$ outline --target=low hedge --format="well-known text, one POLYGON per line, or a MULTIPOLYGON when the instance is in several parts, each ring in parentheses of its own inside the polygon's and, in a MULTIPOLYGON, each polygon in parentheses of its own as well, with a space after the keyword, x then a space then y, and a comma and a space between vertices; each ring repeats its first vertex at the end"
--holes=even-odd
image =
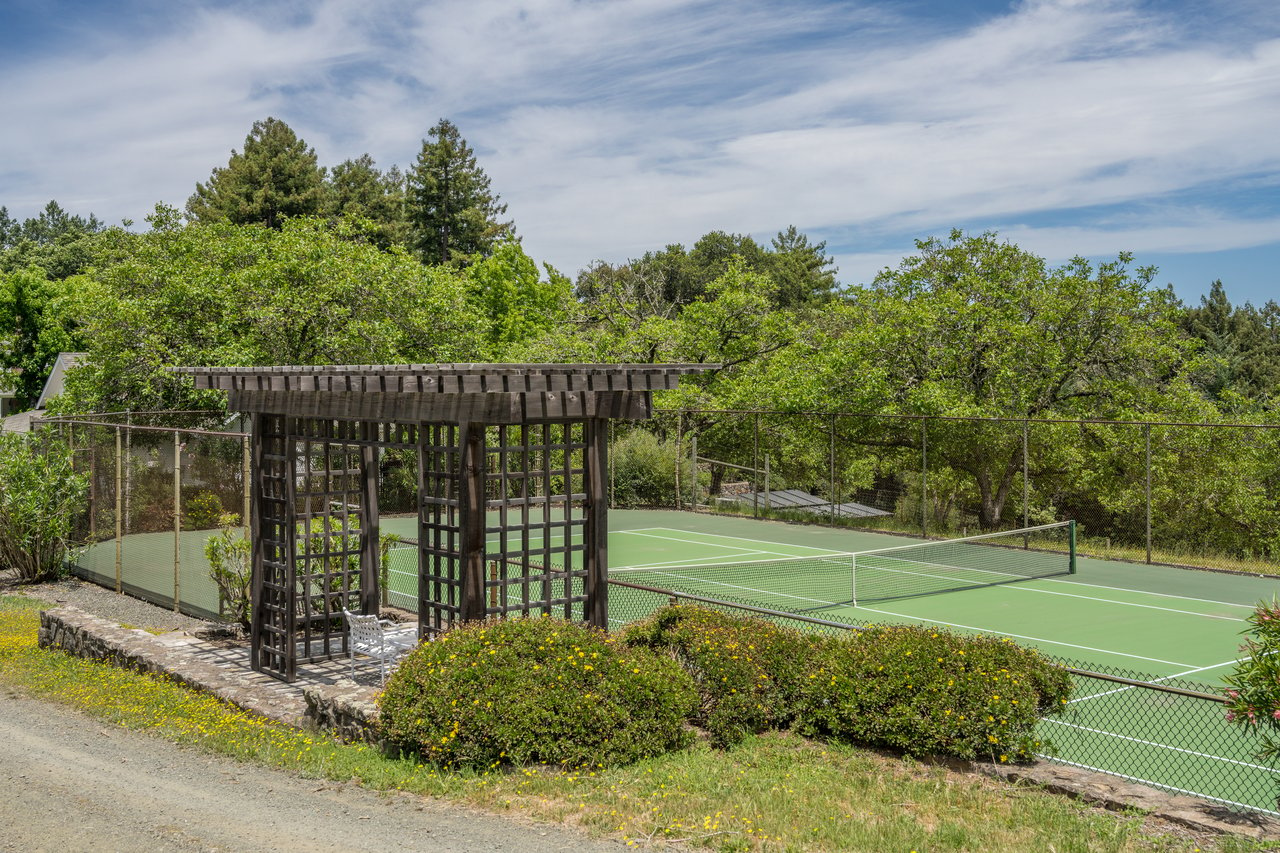
POLYGON ((714 745, 729 746, 751 734, 789 726, 795 715, 795 703, 807 671, 807 660, 812 657, 812 638, 761 619, 741 617, 702 607, 674 606, 662 609, 648 619, 628 627, 622 636, 625 642, 668 651, 685 667, 698 687, 700 703, 693 721, 708 732, 714 745))
POLYGON ((538 618, 479 623, 459 627, 411 652, 391 676, 379 701, 382 732, 392 741, 440 765, 489 767, 498 764, 552 764, 572 767, 623 764, 683 747, 692 739, 684 722, 695 709, 697 697, 690 677, 673 661, 641 648, 630 648, 594 629, 556 619, 538 618))
POLYGON ((867 745, 887 747, 918 755, 933 754, 1006 762, 1028 760, 1042 747, 1033 734, 1038 719, 1063 707, 1072 688, 1068 673, 1035 650, 1022 647, 1005 638, 965 636, 918 626, 871 626, 841 638, 823 638, 814 644, 813 668, 797 705, 797 728, 803 733, 867 745))
POLYGON ((1069 674, 1037 652, 1003 639, 970 636, 917 626, 870 626, 837 638, 794 631, 761 619, 740 617, 702 607, 683 605, 665 608, 625 631, 625 641, 668 651, 691 673, 701 701, 694 722, 706 729, 715 743, 729 746, 751 733, 790 726, 803 734, 916 754, 1008 761, 1028 760, 1040 747, 1033 734, 1038 718, 1061 708, 1070 692, 1069 674))

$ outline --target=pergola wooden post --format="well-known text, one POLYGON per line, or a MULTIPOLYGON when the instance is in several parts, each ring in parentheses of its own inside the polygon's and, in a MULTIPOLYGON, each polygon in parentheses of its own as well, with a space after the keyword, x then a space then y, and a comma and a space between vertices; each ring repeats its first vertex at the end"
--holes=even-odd
POLYGON ((418 608, 420 637, 436 633, 462 621, 536 613, 553 614, 607 628, 608 422, 610 418, 643 419, 651 416, 651 391, 676 387, 680 376, 712 369, 711 365, 439 364, 379 366, 172 368, 175 373, 191 376, 196 388, 228 391, 228 409, 253 414, 251 532, 253 538, 251 643, 253 668, 292 682, 298 661, 329 660, 347 648, 342 609, 376 614, 379 602, 378 453, 385 448, 412 448, 418 455, 418 608))

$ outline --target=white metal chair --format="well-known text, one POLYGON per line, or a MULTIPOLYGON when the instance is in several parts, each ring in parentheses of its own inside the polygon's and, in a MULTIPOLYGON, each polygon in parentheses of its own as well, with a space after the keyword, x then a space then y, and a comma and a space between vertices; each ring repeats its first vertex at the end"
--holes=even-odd
POLYGON ((400 626, 388 620, 379 619, 376 615, 364 615, 352 613, 344 608, 343 612, 348 629, 348 646, 351 677, 355 677, 355 655, 362 654, 379 661, 381 682, 384 686, 389 662, 393 663, 417 645, 416 626, 400 626))

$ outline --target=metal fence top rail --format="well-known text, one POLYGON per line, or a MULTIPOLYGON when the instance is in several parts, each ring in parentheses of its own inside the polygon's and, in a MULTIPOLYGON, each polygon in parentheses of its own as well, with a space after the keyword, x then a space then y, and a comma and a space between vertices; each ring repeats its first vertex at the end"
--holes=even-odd
POLYGON ((224 437, 244 439, 249 433, 240 432, 221 431, 190 427, 169 427, 142 425, 116 421, 85 420, 68 417, 59 417, 55 418, 37 418, 32 420, 33 428, 45 425, 57 425, 84 426, 102 428, 118 428, 126 431, 141 432, 155 432, 167 434, 177 433, 201 436, 224 437))
POLYGON ((431 364, 276 366, 179 366, 167 368, 169 372, 178 374, 223 376, 292 375, 341 375, 346 376, 430 374, 434 375, 535 374, 589 374, 630 373, 653 374, 702 372, 719 368, 718 364, 639 363, 615 364, 588 363, 431 363, 431 364))
POLYGON ((655 414, 699 415, 769 415, 832 418, 848 418, 927 421, 986 422, 1035 425, 1046 424, 1163 427, 1222 428, 1279 430, 1280 423, 1195 422, 1114 420, 1091 418, 1076 419, 1054 418, 1031 418, 980 416, 961 416, 823 411, 803 411, 752 409, 654 408, 655 414))

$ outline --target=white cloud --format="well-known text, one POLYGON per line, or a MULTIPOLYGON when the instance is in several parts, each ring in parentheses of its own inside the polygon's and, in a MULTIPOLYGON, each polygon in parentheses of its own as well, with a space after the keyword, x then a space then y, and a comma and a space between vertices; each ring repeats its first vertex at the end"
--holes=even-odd
POLYGON ((1122 0, 1035 0, 967 29, 868 3, 767 4, 650 0, 619 2, 443 0, 426 4, 327 0, 292 18, 262 17, 256 5, 202 12, 159 36, 7 69, 0 111, 16 118, 0 139, 0 203, 28 216, 52 196, 76 210, 139 218, 157 199, 179 204, 242 140, 253 121, 273 114, 289 122, 329 165, 368 151, 383 165, 410 166, 425 131, 441 116, 454 118, 479 155, 532 254, 571 273, 598 256, 615 261, 717 229, 768 236, 791 223, 832 240, 845 281, 864 280, 910 246, 910 237, 981 223, 1006 223, 1030 249, 1052 256, 1155 247, 1227 248, 1275 242, 1276 209, 1244 211, 1220 187, 1276 179, 1280 165, 1280 35, 1261 6, 1251 13, 1252 33, 1237 16, 1220 36, 1201 17, 1189 34, 1181 10, 1122 0), (1087 221, 1070 212, 1128 206, 1134 221, 1087 221), (1187 213, 1168 200, 1190 193, 1201 207, 1187 213), (1053 227, 1017 224, 1049 218, 1053 227))

